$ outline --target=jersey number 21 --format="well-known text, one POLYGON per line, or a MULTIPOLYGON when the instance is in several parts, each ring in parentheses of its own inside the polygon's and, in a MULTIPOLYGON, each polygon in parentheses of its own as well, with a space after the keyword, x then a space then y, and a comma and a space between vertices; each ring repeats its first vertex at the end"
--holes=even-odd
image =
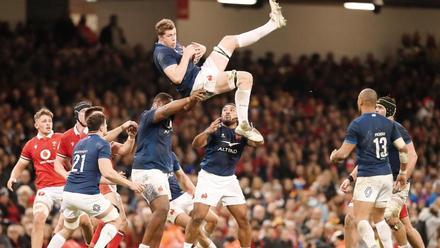
POLYGON ((70 171, 74 172, 78 172, 78 169, 74 167, 78 164, 81 164, 80 165, 79 172, 81 173, 83 172, 85 159, 86 154, 81 155, 77 154, 74 156, 72 170, 70 171), (80 159, 82 161, 79 163, 80 159))

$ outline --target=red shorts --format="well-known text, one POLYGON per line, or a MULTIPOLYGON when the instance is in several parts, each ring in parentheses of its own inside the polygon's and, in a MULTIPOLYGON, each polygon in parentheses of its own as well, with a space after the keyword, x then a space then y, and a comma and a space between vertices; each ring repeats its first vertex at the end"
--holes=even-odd
POLYGON ((401 209, 399 218, 402 219, 406 217, 408 217, 408 210, 406 205, 407 204, 403 205, 402 209, 401 209))
POLYGON ((99 184, 99 189, 101 194, 104 195, 108 193, 112 192, 112 191, 111 187, 107 184, 99 184))

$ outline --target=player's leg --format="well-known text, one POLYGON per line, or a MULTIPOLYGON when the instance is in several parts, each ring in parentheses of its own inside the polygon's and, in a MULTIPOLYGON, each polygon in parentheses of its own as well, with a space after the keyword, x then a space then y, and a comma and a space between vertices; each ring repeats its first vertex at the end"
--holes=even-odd
POLYGON ((102 198, 107 201, 108 201, 108 206, 105 211, 95 216, 98 220, 99 219, 105 223, 100 233, 100 235, 94 247, 97 248, 103 248, 107 246, 110 242, 116 235, 121 224, 121 219, 117 209, 107 200, 103 197, 102 198))
POLYGON ((406 231, 407 237, 408 240, 412 248, 423 248, 425 247, 422 239, 418 231, 413 227, 409 218, 409 216, 405 216, 404 218, 401 218, 401 222, 402 221, 406 231))
POLYGON ((169 209, 169 199, 168 195, 161 195, 150 202, 150 206, 152 213, 150 221, 146 227, 146 231, 143 238, 142 243, 148 247, 154 248, 159 247, 162 237, 169 209))
POLYGON ((392 233, 390 227, 386 221, 384 217, 385 210, 388 202, 390 202, 392 197, 393 182, 392 175, 388 175, 378 176, 374 177, 373 185, 377 185, 377 188, 380 188, 379 192, 376 197, 375 206, 372 213, 372 218, 375 224, 376 229, 379 237, 384 247, 385 248, 392 248, 393 246, 392 233))
POLYGON ((350 248, 358 247, 357 246, 359 241, 359 237, 354 217, 353 210, 353 203, 350 203, 347 209, 347 212, 345 217, 344 226, 344 235, 345 247, 350 248))
POLYGON ((37 191, 37 195, 33 207, 33 226, 32 230, 31 241, 32 247, 37 247, 39 248, 43 246, 44 232, 44 227, 48 216, 52 208, 53 204, 53 199, 49 196, 49 192, 42 189, 37 191))
POLYGON ((265 24, 253 30, 243 33, 236 35, 230 35, 224 36, 217 46, 215 46, 213 52, 208 56, 207 60, 211 60, 216 66, 219 71, 224 71, 234 50, 240 47, 245 47, 253 44, 263 37, 267 35, 278 28, 285 26, 286 22, 281 12, 281 8, 275 0, 269 0, 270 6, 271 7, 270 20, 265 24))
POLYGON ((205 218, 206 223, 203 228, 205 232, 206 232, 208 237, 210 237, 214 230, 217 225, 218 221, 218 216, 211 210, 210 209, 206 217, 205 218))
POLYGON ((261 142, 264 140, 261 134, 254 128, 249 124, 248 117, 248 113, 251 91, 253 83, 253 79, 252 75, 248 72, 242 71, 227 71, 225 72, 221 72, 217 75, 215 89, 215 93, 218 94, 230 91, 237 88, 235 95, 235 101, 237 113, 238 120, 239 124, 236 129, 236 133, 245 137, 252 141, 257 142, 261 142))
POLYGON ((67 238, 71 236, 73 234, 74 230, 78 228, 80 224, 79 216, 81 212, 76 209, 72 209, 66 208, 63 212, 63 228, 60 230, 53 236, 48 245, 47 248, 59 248, 63 246, 67 238))
MULTIPOLYGON (((211 240, 200 230, 199 231, 199 235, 197 238, 197 243, 198 243, 196 247, 213 248, 215 248, 215 246, 211 240)), ((181 227, 186 228, 191 219, 191 217, 187 214, 183 212, 181 212, 175 219, 174 224, 175 224, 181 227)), ((202 228, 202 226, 199 227, 202 228)))
POLYGON ((90 244, 91 241, 93 236, 93 226, 90 218, 87 214, 83 213, 79 216, 79 217, 81 232, 82 230, 82 234, 87 244, 90 244))
POLYGON ((242 204, 238 205, 228 205, 227 207, 237 222, 238 226, 238 238, 242 247, 250 247, 251 245, 251 228, 248 217, 247 216, 247 208, 245 204, 242 204))
POLYGON ((192 246, 195 242, 200 232, 200 228, 209 211, 210 207, 210 205, 203 203, 199 202, 195 202, 194 204, 194 208, 191 213, 191 218, 186 227, 185 234, 185 241, 184 248, 188 248, 192 246))
POLYGON ((391 228, 393 234, 400 248, 401 247, 406 247, 408 246, 408 242, 406 236, 406 232, 402 222, 401 221, 399 217, 401 212, 403 209, 402 207, 404 204, 403 200, 398 196, 394 194, 391 199, 387 204, 384 215, 384 217, 386 221, 391 228))

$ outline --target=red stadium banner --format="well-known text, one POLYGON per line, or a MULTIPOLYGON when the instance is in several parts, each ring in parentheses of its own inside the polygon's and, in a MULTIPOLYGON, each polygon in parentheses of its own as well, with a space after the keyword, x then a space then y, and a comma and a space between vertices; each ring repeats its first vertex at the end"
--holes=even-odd
POLYGON ((189 17, 189 0, 177 0, 177 17, 178 19, 182 19, 187 20, 189 17))

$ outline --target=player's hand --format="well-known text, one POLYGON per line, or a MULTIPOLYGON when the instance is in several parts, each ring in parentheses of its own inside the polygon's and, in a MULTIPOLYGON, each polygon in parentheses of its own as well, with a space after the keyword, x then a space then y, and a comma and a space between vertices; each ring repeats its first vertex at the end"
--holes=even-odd
POLYGON ((129 188, 133 191, 137 193, 139 193, 143 192, 145 188, 146 188, 144 184, 136 183, 132 182, 129 188))
POLYGON ((197 53, 196 48, 195 46, 190 44, 190 45, 187 46, 183 48, 183 56, 189 56, 187 57, 192 58, 197 53))
POLYGON ((351 183, 349 179, 348 178, 344 180, 340 186, 340 190, 344 193, 349 193, 350 191, 350 187, 351 183))
POLYGON ((192 45, 194 46, 196 51, 193 62, 194 64, 198 63, 198 62, 203 56, 206 52, 206 48, 205 46, 195 42, 191 42, 191 46, 192 45))
POLYGON ((123 171, 119 171, 118 173, 121 177, 126 178, 125 172, 123 171))
POLYGON ((130 121, 127 121, 121 125, 121 127, 123 130, 127 130, 130 126, 134 126, 136 127, 139 125, 134 121, 128 120, 130 121))
POLYGON ((9 178, 8 182, 7 183, 7 187, 10 191, 14 191, 13 186, 16 182, 17 184, 17 179, 15 178, 11 178, 13 177, 9 178))
POLYGON ((205 90, 201 89, 199 90, 197 90, 193 92, 194 93, 189 96, 190 103, 191 102, 196 102, 203 101, 205 98, 205 92, 206 94, 205 90))
POLYGON ((335 160, 335 155, 337 151, 337 149, 334 149, 331 154, 330 157, 330 161, 334 163, 334 162, 338 162, 335 160))
POLYGON ((211 134, 215 132, 220 126, 221 121, 221 117, 218 118, 210 124, 210 126, 204 131, 208 134, 211 134))
POLYGON ((393 193, 400 192, 405 186, 407 182, 407 178, 406 175, 400 174, 398 174, 398 175, 395 182, 393 189, 393 193))
POLYGON ((136 136, 138 128, 138 124, 135 122, 134 121, 135 125, 132 125, 127 128, 126 131, 129 137, 134 138, 136 136))

